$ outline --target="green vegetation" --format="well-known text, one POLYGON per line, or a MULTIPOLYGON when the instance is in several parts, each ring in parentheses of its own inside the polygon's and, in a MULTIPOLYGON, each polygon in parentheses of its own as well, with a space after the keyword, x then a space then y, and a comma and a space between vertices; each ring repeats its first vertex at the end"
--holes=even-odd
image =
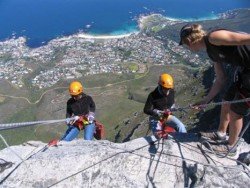
POLYGON ((129 80, 134 78, 134 74, 121 74, 105 73, 102 74, 86 76, 81 79, 80 79, 84 85, 84 86, 88 88, 97 87, 104 87, 109 84, 113 84, 124 81, 125 80, 129 80))
POLYGON ((119 95, 116 96, 114 95, 110 96, 106 96, 105 99, 105 103, 103 107, 102 106, 100 110, 98 110, 98 119, 105 125, 106 131, 106 136, 108 140, 110 140, 114 141, 114 136, 116 133, 115 126, 117 125, 125 119, 131 117, 134 112, 139 111, 143 108, 143 104, 133 101, 119 95), (114 104, 113 101, 117 101, 114 104))
POLYGON ((125 50, 123 55, 125 59, 129 57, 131 55, 132 51, 131 50, 127 50, 126 52, 125 50))
POLYGON ((129 63, 128 66, 130 71, 133 72, 137 72, 139 68, 138 65, 139 64, 133 63, 129 63))
MULTIPOLYGON (((1 135, 5 138, 6 142, 10 145, 15 145, 23 143, 29 140, 37 140, 34 134, 34 127, 27 127, 23 128, 17 128, 17 129, 1 131, 1 135)), ((6 147, 2 141, 0 143, 0 150, 6 147)))
POLYGON ((5 101, 5 97, 0 96, 0 103, 3 103, 5 101))
POLYGON ((158 26, 154 26, 151 28, 152 32, 156 33, 160 31, 162 28, 160 25, 156 25, 158 26))
MULTIPOLYGON (((183 65, 158 66, 153 66, 149 68, 149 72, 145 75, 141 74, 111 74, 113 73, 86 76, 81 79, 85 89, 85 92, 93 97, 97 107, 96 114, 97 119, 105 125, 106 129, 106 136, 108 140, 122 142, 133 131, 133 139, 136 136, 144 136, 148 129, 147 125, 140 127, 137 126, 147 117, 142 111, 146 99, 150 91, 152 91, 157 85, 159 75, 164 72, 171 74, 175 78, 176 94, 176 98, 180 106, 184 106, 200 97, 200 93, 203 93, 201 82, 191 76, 196 71, 188 66, 183 65), (123 123, 127 120, 131 120, 131 124, 127 125, 123 123), (138 117, 134 117, 134 113, 141 113, 138 117), (194 87, 195 86, 202 89, 196 91, 194 87), (119 131, 119 138, 116 136, 119 131), (193 95, 195 91, 197 94, 193 95)), ((63 81, 56 84, 53 88, 62 87, 55 90, 51 90, 47 94, 43 96, 42 101, 36 105, 32 105, 26 104, 23 108, 6 119, 5 122, 18 122, 49 119, 60 119, 65 117, 65 112, 66 102, 69 97, 67 88, 70 81, 63 81), (55 103, 51 103, 51 101, 58 101, 55 103)), ((40 140, 47 142, 53 138, 59 138, 67 130, 63 122, 59 125, 55 126, 54 125, 30 127, 22 128, 18 129, 18 136, 16 136, 17 132, 14 130, 4 131, 4 136, 6 137, 9 144, 18 144, 30 140, 40 140)), ((183 120, 187 123, 191 121, 189 117, 195 118, 195 114, 190 112, 188 115, 183 116, 183 120)), ((130 63, 126 65, 132 68, 138 67, 137 63, 130 63)), ((14 103, 11 99, 8 103, 14 103)), ((82 134, 78 136, 82 138, 82 134)))
MULTIPOLYGON (((19 144, 27 140, 28 137, 30 141, 35 139, 34 133, 33 135, 34 129, 34 127, 24 127, 26 128, 21 128, 17 129, 2 131, 1 133, 4 137, 9 145, 19 144)), ((30 106, 29 108, 19 110, 17 113, 13 112, 13 115, 6 120, 6 122, 11 123, 31 121, 34 121, 35 119, 35 108, 34 106, 30 106)), ((4 146, 2 142, 0 142, 0 148, 1 150, 4 146)))
POLYGON ((35 115, 36 111, 36 109, 35 105, 31 105, 27 108, 21 109, 20 108, 18 112, 13 112, 11 117, 9 117, 6 121, 6 122, 11 123, 18 122, 35 121, 36 119, 35 115))

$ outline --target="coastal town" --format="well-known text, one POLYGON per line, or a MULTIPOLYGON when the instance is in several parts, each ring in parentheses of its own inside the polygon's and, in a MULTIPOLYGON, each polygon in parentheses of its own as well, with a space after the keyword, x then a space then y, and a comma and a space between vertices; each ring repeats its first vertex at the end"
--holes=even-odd
POLYGON ((47 44, 38 48, 28 48, 25 37, 13 38, 0 43, 0 79, 4 79, 18 87, 23 87, 24 83, 23 78, 32 74, 29 80, 34 87, 43 88, 47 88, 52 86, 61 80, 66 79, 73 79, 88 75, 104 73, 115 73, 119 74, 126 73, 143 73, 146 69, 144 67, 148 64, 157 64, 161 65, 170 64, 183 63, 193 67, 197 67, 203 64, 209 64, 208 60, 204 62, 199 56, 180 46, 176 42, 169 39, 164 40, 164 42, 156 37, 148 36, 145 33, 139 32, 128 35, 113 37, 112 36, 100 37, 93 37, 82 34, 77 34, 66 37, 58 38, 51 41, 47 44), (132 63, 139 67, 133 70, 127 65, 132 63))

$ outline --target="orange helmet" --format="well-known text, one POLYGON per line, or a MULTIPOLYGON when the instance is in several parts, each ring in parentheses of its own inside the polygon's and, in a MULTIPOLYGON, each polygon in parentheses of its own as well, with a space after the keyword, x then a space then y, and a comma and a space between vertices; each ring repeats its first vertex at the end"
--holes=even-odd
POLYGON ((164 73, 165 74, 161 74, 159 78, 159 82, 158 83, 163 87, 169 89, 173 89, 174 87, 174 82, 172 76, 168 74, 164 73))
POLYGON ((70 83, 69 90, 70 95, 75 96, 81 94, 83 91, 83 87, 81 83, 77 81, 74 81, 70 83))

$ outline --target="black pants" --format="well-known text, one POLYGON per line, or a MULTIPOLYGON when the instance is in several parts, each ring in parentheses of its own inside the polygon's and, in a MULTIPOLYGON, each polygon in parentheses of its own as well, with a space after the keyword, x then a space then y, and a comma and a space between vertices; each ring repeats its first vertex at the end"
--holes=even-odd
MULTIPOLYGON (((232 84, 224 96, 223 99, 227 101, 240 100, 246 98, 250 98, 250 69, 244 69, 242 72, 238 73, 238 80, 232 84)), ((249 115, 250 113, 250 101, 248 102, 237 103, 231 104, 230 109, 234 112, 240 115, 245 116, 249 115)))

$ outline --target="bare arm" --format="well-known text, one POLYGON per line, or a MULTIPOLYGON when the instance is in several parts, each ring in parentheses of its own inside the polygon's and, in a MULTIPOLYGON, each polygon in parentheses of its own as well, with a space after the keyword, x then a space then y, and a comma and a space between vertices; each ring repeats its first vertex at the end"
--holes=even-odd
POLYGON ((241 33, 224 30, 218 30, 220 31, 215 31, 210 34, 208 39, 211 44, 218 45, 218 46, 223 45, 250 45, 250 34, 245 33, 241 33))
POLYGON ((224 86, 226 82, 227 78, 223 67, 221 63, 216 63, 215 61, 214 66, 214 68, 216 76, 215 81, 213 84, 213 85, 210 90, 207 96, 203 99, 204 103, 209 103, 220 91, 224 86))

